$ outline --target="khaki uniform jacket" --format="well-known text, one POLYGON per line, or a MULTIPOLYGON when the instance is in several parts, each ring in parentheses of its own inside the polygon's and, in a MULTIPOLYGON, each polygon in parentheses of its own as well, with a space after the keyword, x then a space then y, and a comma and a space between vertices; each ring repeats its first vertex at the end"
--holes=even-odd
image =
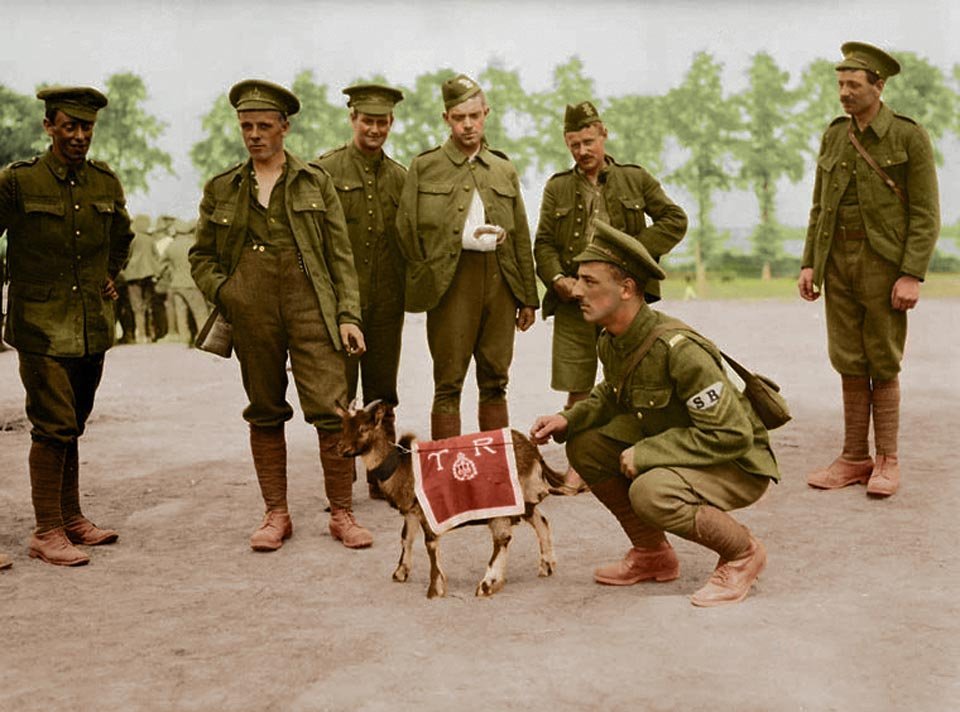
POLYGON ((501 272, 510 290, 519 304, 535 308, 539 305, 528 224, 516 170, 508 159, 484 146, 471 163, 449 138, 443 145, 419 155, 412 162, 403 188, 397 221, 401 250, 407 262, 405 309, 410 312, 427 311, 435 307, 449 287, 457 267, 462 245, 462 233, 475 187, 479 190, 487 222, 506 229, 507 238, 495 249, 501 272))
MULTIPOLYGON (((304 268, 313 286, 330 337, 336 349, 340 349, 339 323, 360 323, 358 283, 345 221, 332 179, 320 166, 302 161, 288 152, 285 189, 286 206, 297 248, 302 258, 304 268)), ((248 160, 216 176, 206 184, 199 210, 196 244, 188 251, 193 279, 209 301, 217 305, 219 290, 236 268, 247 236, 252 162, 248 160)))
POLYGON ((837 225, 837 208, 851 178, 855 175, 858 198, 869 244, 880 255, 899 267, 901 273, 923 280, 940 230, 938 184, 932 146, 926 131, 911 119, 896 114, 884 104, 859 140, 868 153, 901 189, 907 198, 906 207, 849 142, 847 129, 852 118, 840 117, 834 120, 823 135, 817 165, 813 198, 801 267, 813 267, 815 285, 822 285, 827 257, 837 225))
MULTIPOLYGON (((604 157, 606 165, 601 175, 605 176, 604 198, 611 226, 638 238, 656 260, 679 243, 686 233, 687 219, 685 212, 666 195, 658 181, 642 167, 630 164, 619 164, 609 155, 604 157), (649 216, 653 222, 648 225, 645 216, 649 216)), ((586 214, 587 204, 582 195, 582 181, 573 169, 553 175, 545 185, 534 246, 537 273, 547 290, 543 306, 544 317, 555 313, 558 298, 551 286, 557 275, 577 276, 577 264, 572 259, 587 246, 586 229, 590 216, 586 214)), ((647 284, 645 297, 648 303, 660 300, 660 281, 651 279, 647 284)))
POLYGON ((403 259, 399 249, 396 219, 401 192, 407 171, 402 165, 383 154, 377 175, 372 175, 368 165, 372 162, 352 142, 324 154, 316 160, 333 178, 345 217, 358 276, 361 306, 365 307, 378 297, 384 298, 384 290, 401 297, 404 289, 403 259))
POLYGON ((594 388, 589 397, 562 413, 569 420, 565 438, 588 429, 600 428, 602 433, 617 440, 634 445, 636 466, 640 472, 659 467, 704 467, 733 461, 746 472, 779 481, 779 471, 769 444, 768 433, 745 396, 734 387, 721 366, 721 355, 712 343, 696 334, 682 330, 669 330, 660 335, 618 393, 618 388, 631 357, 653 328, 670 318, 644 305, 627 331, 615 338, 603 330, 598 343, 598 353, 604 369, 604 380, 594 388))
POLYGON ((0 171, 0 232, 8 231, 9 312, 5 329, 5 340, 20 351, 59 357, 77 357, 105 352, 115 341, 115 303, 100 294, 107 278, 116 278, 125 263, 133 234, 120 181, 104 162, 88 160, 71 176, 71 170, 49 151, 42 156, 15 163, 0 171))

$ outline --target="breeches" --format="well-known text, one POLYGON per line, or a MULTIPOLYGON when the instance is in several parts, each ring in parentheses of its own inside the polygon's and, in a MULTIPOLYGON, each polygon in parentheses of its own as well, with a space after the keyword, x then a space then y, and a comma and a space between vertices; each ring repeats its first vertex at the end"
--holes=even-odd
POLYGON ((582 392, 591 390, 596 383, 598 327, 584 320, 578 302, 559 303, 553 316, 554 322, 552 342, 552 363, 551 388, 563 392, 582 392))
POLYGON ((102 376, 104 357, 103 353, 79 357, 63 358, 23 352, 19 352, 19 372, 26 394, 26 413, 32 425, 31 435, 34 440, 51 440, 64 443, 75 441, 84 431, 86 422, 94 406, 94 397, 102 376))
MULTIPOLYGON (((733 462, 694 468, 673 466, 656 468, 643 472, 632 481, 629 491, 631 506, 638 516, 660 529, 688 538, 694 533, 697 508, 706 504, 725 511, 746 507, 760 498, 766 490, 770 482, 768 478, 747 473, 733 462)), ((567 443, 566 450, 569 463, 590 486, 611 477, 625 477, 620 471, 619 460, 621 452, 631 446, 589 429, 576 435, 567 443)))
POLYGON ((189 315, 192 314, 196 329, 202 327, 208 315, 208 308, 202 292, 197 287, 178 287, 171 288, 170 295, 174 302, 178 334, 183 341, 189 341, 191 333, 189 315))
POLYGON ((305 420, 320 430, 332 432, 341 430, 341 421, 335 410, 337 402, 346 403, 345 365, 343 353, 336 350, 323 320, 317 296, 307 275, 301 270, 295 250, 268 248, 263 252, 244 249, 236 270, 220 290, 219 299, 232 323, 234 346, 240 365, 243 384, 250 403, 243 412, 244 419, 257 426, 268 427, 279 425, 293 418, 293 409, 286 399, 288 380, 286 365, 289 353, 291 370, 305 420))
POLYGON ((853 240, 834 240, 828 257, 824 283, 825 303, 829 356, 834 369, 842 375, 870 377, 877 380, 890 380, 899 373, 907 332, 906 312, 895 310, 891 305, 891 291, 899 275, 897 266, 883 258, 872 249, 866 239, 853 240))
POLYGON ((505 403, 509 370, 513 353, 517 303, 501 273, 495 252, 462 251, 451 286, 435 308, 427 312, 427 339, 433 362, 435 390, 432 413, 459 413, 462 386, 472 357, 475 361, 480 403, 505 403))

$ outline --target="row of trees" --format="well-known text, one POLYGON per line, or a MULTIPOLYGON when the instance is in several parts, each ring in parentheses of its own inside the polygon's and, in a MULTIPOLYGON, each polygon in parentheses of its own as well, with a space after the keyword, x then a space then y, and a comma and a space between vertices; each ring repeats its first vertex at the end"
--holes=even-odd
MULTIPOLYGON (((750 238, 754 256, 767 267, 783 257, 783 242, 791 232, 776 219, 777 189, 784 181, 798 183, 817 152, 820 133, 839 111, 833 62, 821 59, 810 63, 793 82, 769 53, 759 52, 751 57, 745 89, 734 95, 724 90, 721 64, 707 52, 697 53, 680 84, 661 95, 627 94, 601 98, 577 56, 555 67, 549 88, 534 93, 523 88, 518 71, 492 61, 476 78, 485 89, 492 111, 487 123, 488 143, 508 153, 530 184, 572 163, 561 136, 564 105, 591 98, 597 105, 610 132, 610 151, 621 161, 642 163, 670 186, 682 188, 693 201, 686 206, 694 225, 688 238, 699 280, 721 251, 726 235, 713 223, 712 214, 718 194, 735 189, 751 190, 757 198, 759 220, 750 238)), ((147 191, 151 171, 172 171, 170 156, 156 146, 165 124, 141 109, 147 91, 141 78, 127 73, 110 76, 105 87, 112 103, 99 122, 93 151, 117 170, 129 192, 147 191)), ((899 52, 904 74, 890 81, 883 98, 895 111, 912 117, 925 126, 936 145, 950 132, 960 137, 960 65, 950 75, 911 52, 899 52)), ((313 157, 350 139, 340 88, 319 82, 312 71, 302 71, 290 86, 303 103, 286 144, 293 153, 313 157)), ((439 116, 441 111, 440 84, 455 71, 444 68, 417 76, 411 85, 401 85, 406 98, 398 107, 388 150, 398 160, 407 164, 418 153, 443 141, 448 133, 439 116)), ((203 138, 190 149, 190 157, 202 180, 247 156, 237 134, 235 112, 223 93, 202 119, 203 138)), ((35 102, 0 86, 0 162, 25 155, 46 143, 22 117, 35 115, 35 102)), ((382 76, 359 77, 357 81, 388 83, 382 76)))

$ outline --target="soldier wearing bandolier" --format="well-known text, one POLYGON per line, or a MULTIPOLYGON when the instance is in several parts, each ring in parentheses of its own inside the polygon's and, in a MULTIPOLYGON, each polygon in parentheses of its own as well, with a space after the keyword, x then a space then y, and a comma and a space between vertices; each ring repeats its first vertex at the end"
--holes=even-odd
POLYGON ((665 274, 640 241, 597 220, 594 240, 575 258, 580 267, 572 295, 579 301, 586 322, 604 327, 597 345, 605 379, 588 396, 557 415, 539 417, 531 429, 531 437, 541 444, 551 437, 566 444, 567 456, 593 492, 614 515, 633 544, 623 560, 599 567, 593 576, 599 584, 630 585, 646 580, 669 581, 679 577, 678 557, 665 537, 665 531, 700 544, 720 554, 717 568, 706 584, 691 597, 695 606, 712 606, 742 601, 766 564, 765 546, 727 513, 754 503, 779 476, 767 432, 747 398, 726 375, 717 346, 645 304, 644 295, 648 278, 663 279, 665 274))
POLYGON ((398 216, 400 246, 407 262, 405 308, 411 312, 427 311, 427 339, 432 358, 435 390, 431 414, 431 434, 434 440, 461 434, 460 404, 463 382, 471 360, 475 361, 479 393, 478 420, 481 431, 509 426, 506 392, 513 353, 515 328, 524 331, 534 323, 538 299, 528 225, 517 172, 512 163, 502 154, 488 148, 484 139, 484 123, 490 110, 480 86, 463 73, 443 82, 444 118, 452 133, 445 143, 414 158, 404 184, 398 216))
MULTIPOLYGON (((361 311, 366 351, 360 358, 347 360, 347 389, 350 402, 357 396, 358 382, 362 378, 363 403, 382 400, 388 407, 383 422, 391 441, 396 441, 394 410, 398 404, 397 384, 404 316, 404 264, 398 245, 396 215, 406 169, 387 155, 383 148, 394 121, 394 106, 404 98, 400 91, 386 86, 368 84, 346 87, 353 137, 350 142, 321 156, 317 161, 332 175, 345 215, 359 281, 361 311)), ((372 497, 380 498, 378 481, 368 473, 368 487, 372 497)))
POLYGON ((288 358, 305 420, 317 429, 326 494, 331 508, 330 533, 350 549, 371 546, 371 532, 357 523, 352 512, 353 461, 336 453, 342 424, 335 408, 346 399, 345 352, 359 356, 364 351, 356 273, 345 221, 331 177, 319 166, 306 163, 283 149, 290 119, 300 108, 300 101, 286 88, 266 81, 247 80, 234 85, 229 93, 250 158, 208 181, 199 210, 197 241, 189 253, 194 280, 209 300, 218 306, 232 325, 233 341, 249 403, 242 415, 249 424, 251 451, 266 510, 262 523, 250 539, 253 550, 276 551, 293 532, 288 510, 285 423, 293 417, 293 407, 286 401, 288 358))
MULTIPOLYGON (((542 314, 554 317, 551 388, 568 393, 567 407, 587 396, 595 383, 597 367, 596 345, 598 333, 597 326, 584 320, 572 291, 576 278, 575 256, 592 240, 592 219, 599 219, 638 239, 657 260, 672 249, 684 236, 687 224, 686 213, 668 197, 657 180, 639 165, 617 163, 605 150, 607 131, 594 105, 588 101, 566 106, 564 118, 564 140, 575 162, 571 169, 555 174, 545 186, 534 246, 537 273, 546 288, 542 314)), ((571 467, 565 477, 564 492, 574 495, 586 486, 571 467)), ((649 304, 660 299, 659 280, 649 279, 644 297, 649 304)))
POLYGON ((899 63, 887 53, 866 43, 848 42, 841 47, 844 58, 836 67, 840 100, 848 116, 835 119, 823 135, 817 165, 813 199, 798 285, 802 299, 815 301, 824 287, 829 358, 841 378, 845 430, 842 454, 828 466, 810 473, 808 485, 826 490, 866 482, 868 495, 890 496, 898 489, 900 478, 898 447, 900 393, 898 377, 906 338, 907 310, 915 308, 940 229, 938 188, 933 149, 926 131, 913 120, 895 113, 880 99, 886 80, 900 72, 899 63), (872 411, 876 459, 871 458, 868 437, 872 411))
POLYGON ((83 433, 103 371, 105 351, 114 343, 116 290, 114 282, 125 262, 133 235, 121 184, 106 164, 87 158, 98 111, 108 104, 105 95, 89 87, 51 87, 36 94, 45 104, 44 130, 51 138, 51 149, 39 158, 13 163, 0 173, 0 233, 8 230, 9 310, 4 339, 18 351, 20 376, 26 393, 26 411, 32 425, 29 464, 36 529, 29 543, 29 555, 55 565, 87 564, 90 558, 74 545, 103 545, 117 541, 118 532, 99 528, 83 516, 80 505, 78 440, 83 433))

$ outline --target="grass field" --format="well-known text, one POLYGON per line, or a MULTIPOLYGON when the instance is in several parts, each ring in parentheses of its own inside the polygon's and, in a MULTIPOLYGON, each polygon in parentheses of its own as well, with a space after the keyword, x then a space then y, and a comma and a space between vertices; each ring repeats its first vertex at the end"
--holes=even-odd
MULTIPOLYGON (((779 299, 786 300, 799 299, 796 284, 796 277, 776 278, 765 281, 751 278, 711 278, 709 276, 705 293, 698 293, 696 298, 705 299, 779 299)), ((928 275, 922 287, 920 299, 941 298, 960 298, 960 274, 947 274, 939 273, 928 275)), ((671 281, 668 277, 662 284, 663 299, 674 301, 684 300, 685 282, 679 279, 671 281)))

